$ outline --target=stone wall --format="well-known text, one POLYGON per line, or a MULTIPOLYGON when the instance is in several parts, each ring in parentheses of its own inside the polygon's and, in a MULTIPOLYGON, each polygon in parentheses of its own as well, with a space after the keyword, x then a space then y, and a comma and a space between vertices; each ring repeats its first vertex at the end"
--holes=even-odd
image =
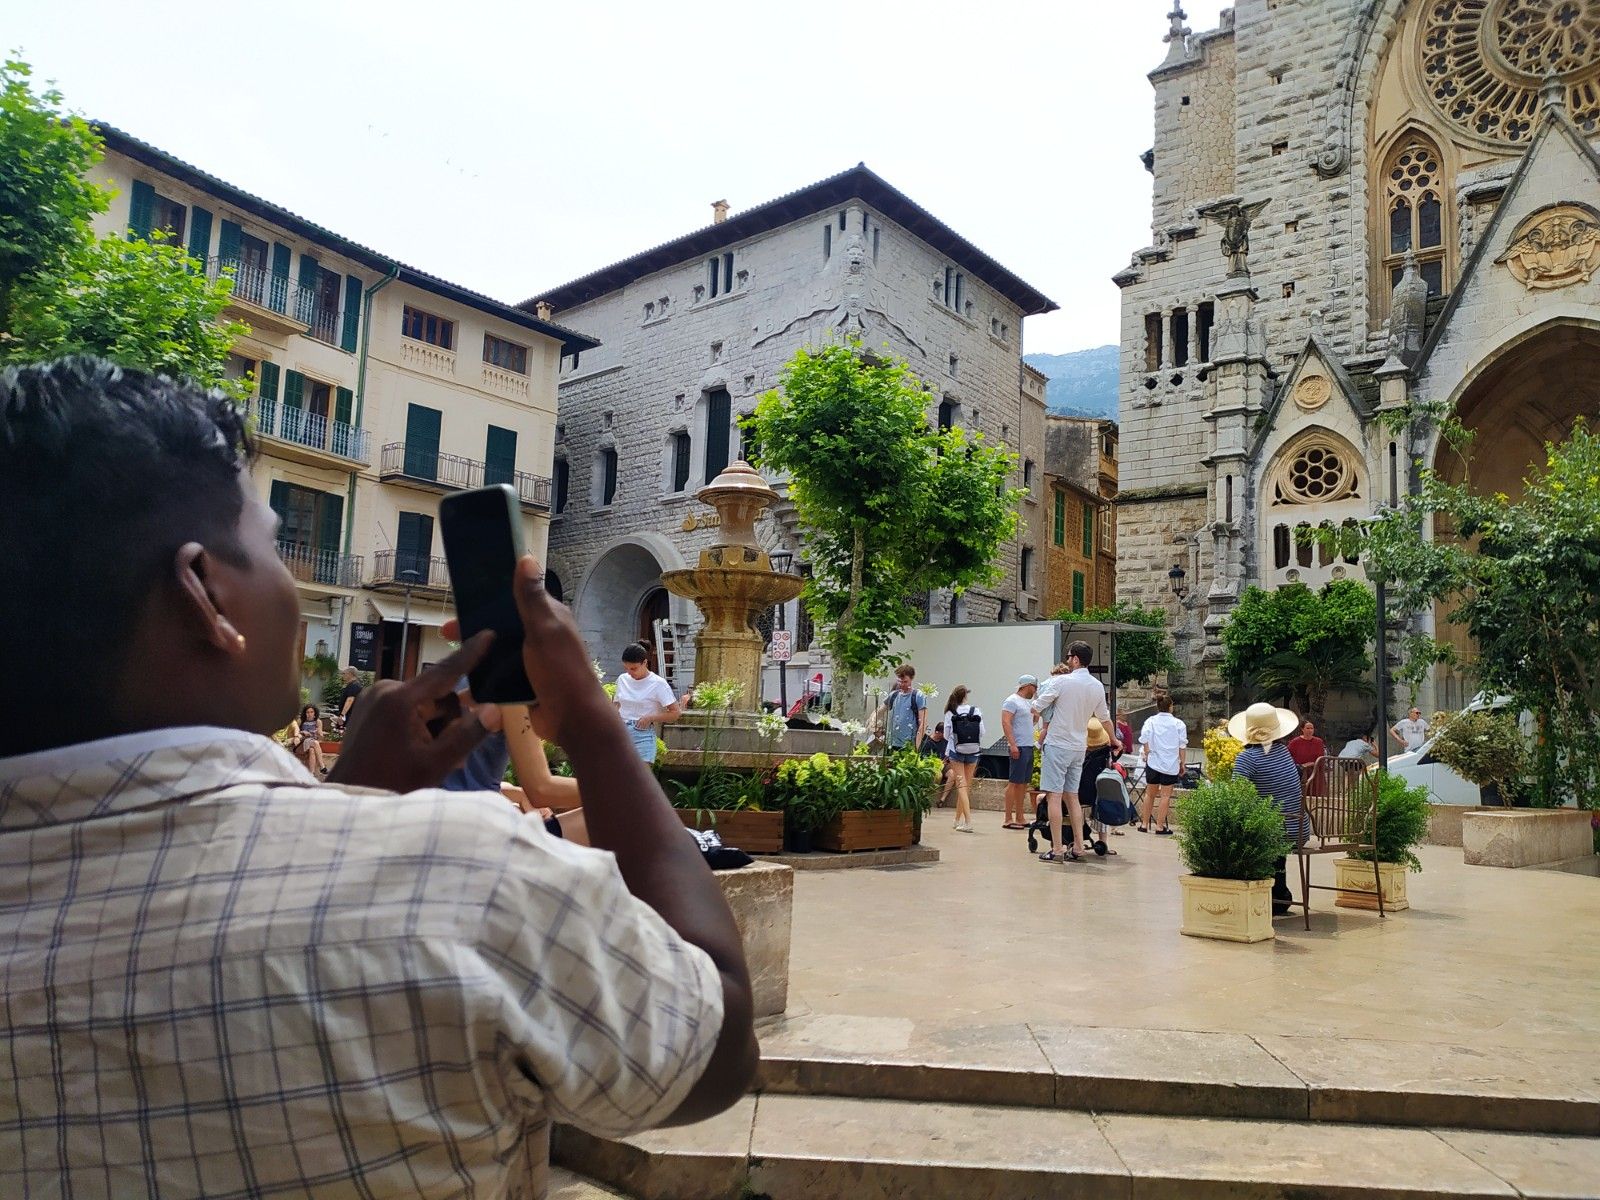
MULTIPOLYGON (((563 324, 598 337, 604 346, 565 367, 559 394, 563 438, 556 451, 570 462, 570 505, 551 525, 551 555, 596 655, 609 662, 617 639, 635 636, 615 609, 639 604, 638 587, 603 613, 585 602, 585 582, 620 541, 647 545, 664 567, 690 563, 715 535, 704 528, 686 529, 709 512, 691 498, 704 483, 707 394, 724 387, 731 397, 731 422, 753 409, 760 394, 778 385, 780 371, 796 350, 851 333, 906 360, 930 389, 930 419, 943 398, 956 406, 957 423, 1015 447, 1020 457, 1013 484, 1022 485, 1022 457, 1042 462, 1042 444, 1017 444, 1043 423, 1025 415, 1020 379, 1022 313, 964 270, 960 313, 943 301, 945 273, 953 264, 919 238, 855 200, 842 209, 819 213, 728 248, 733 255, 734 289, 725 295, 709 296, 705 259, 682 263, 556 315, 563 324), (682 491, 673 491, 671 434, 685 432, 691 443, 691 475, 682 491), (618 489, 611 505, 599 505, 597 466, 603 450, 618 456, 618 489)), ((999 553, 1000 583, 967 594, 960 614, 968 620, 995 620, 1002 600, 1017 605, 1020 546, 1030 529, 999 553)), ((680 687, 692 677, 692 631, 699 614, 675 600, 670 613, 684 639, 680 687)), ((773 546, 793 550, 800 544, 790 511, 783 505, 767 536, 773 546)), ((738 457, 740 436, 732 430, 729 457, 738 457)), ((792 604, 787 627, 798 627, 792 604)))

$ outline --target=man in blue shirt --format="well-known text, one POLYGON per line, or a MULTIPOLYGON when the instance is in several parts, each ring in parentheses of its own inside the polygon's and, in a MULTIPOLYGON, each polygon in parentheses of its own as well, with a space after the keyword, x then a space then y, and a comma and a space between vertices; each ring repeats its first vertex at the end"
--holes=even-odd
POLYGON ((926 724, 926 699, 915 687, 915 668, 909 664, 902 664, 896 670, 896 686, 889 694, 884 705, 884 726, 886 747, 891 751, 920 747, 926 724))

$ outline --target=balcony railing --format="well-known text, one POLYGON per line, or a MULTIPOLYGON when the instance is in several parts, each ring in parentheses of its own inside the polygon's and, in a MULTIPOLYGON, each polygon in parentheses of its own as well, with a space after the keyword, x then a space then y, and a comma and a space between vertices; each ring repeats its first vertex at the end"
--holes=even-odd
POLYGON ((208 258, 206 272, 212 280, 231 270, 233 278, 232 295, 238 299, 286 316, 306 326, 308 335, 330 345, 340 345, 346 315, 337 310, 319 306, 315 292, 292 281, 286 276, 275 274, 261 267, 234 259, 208 258))
POLYGON ((439 452, 429 444, 389 443, 381 448, 379 478, 399 477, 415 482, 433 485, 444 491, 462 490, 502 483, 513 486, 523 504, 547 510, 551 504, 552 482, 549 478, 511 469, 501 464, 491 464, 439 452))
POLYGON ((363 567, 363 557, 298 544, 290 541, 278 541, 277 546, 279 555, 297 581, 349 588, 361 587, 363 567))
POLYGON ((408 583, 415 589, 427 588, 444 591, 449 591, 450 582, 445 558, 431 557, 412 551, 388 549, 374 553, 374 565, 370 587, 390 587, 403 589, 408 583))
POLYGON ((260 434, 365 464, 370 460, 369 434, 366 430, 273 400, 259 399, 257 403, 257 423, 260 434))

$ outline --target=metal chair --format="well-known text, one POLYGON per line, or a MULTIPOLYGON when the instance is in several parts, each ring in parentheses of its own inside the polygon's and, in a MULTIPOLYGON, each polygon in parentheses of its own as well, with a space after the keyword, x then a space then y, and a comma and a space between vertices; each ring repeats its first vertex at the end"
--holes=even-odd
MULTIPOLYGON (((1305 928, 1310 930, 1310 856, 1352 851, 1371 851, 1375 890, 1380 918, 1386 917, 1376 850, 1378 791, 1376 776, 1366 771, 1360 760, 1324 756, 1312 763, 1303 788, 1301 833, 1295 852, 1299 860, 1305 928)), ((1320 890, 1352 891, 1338 886, 1316 885, 1320 890)))

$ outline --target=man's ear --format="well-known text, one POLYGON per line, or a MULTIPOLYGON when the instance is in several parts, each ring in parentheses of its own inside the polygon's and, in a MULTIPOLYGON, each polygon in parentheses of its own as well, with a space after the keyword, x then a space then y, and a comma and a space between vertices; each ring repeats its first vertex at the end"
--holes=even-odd
POLYGON ((225 614, 222 602, 218 597, 215 577, 216 559, 199 543, 189 542, 180 547, 176 553, 174 563, 175 578, 181 593, 188 602, 186 615, 191 625, 202 639, 224 654, 241 656, 246 648, 246 640, 225 614))

